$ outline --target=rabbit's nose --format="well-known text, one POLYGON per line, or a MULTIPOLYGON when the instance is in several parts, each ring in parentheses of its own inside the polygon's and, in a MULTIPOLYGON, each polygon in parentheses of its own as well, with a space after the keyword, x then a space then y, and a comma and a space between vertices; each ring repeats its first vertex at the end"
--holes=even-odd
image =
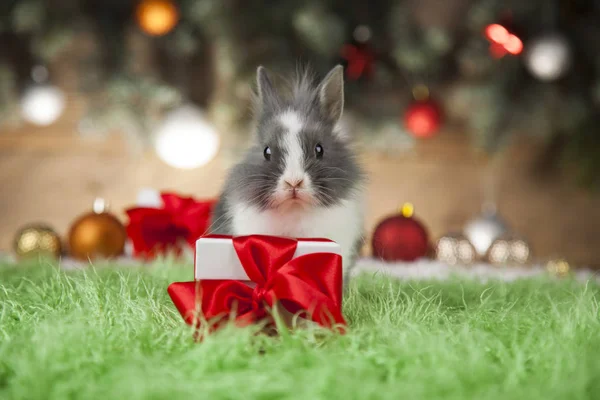
POLYGON ((301 187, 303 183, 303 179, 297 179, 295 180, 285 180, 285 183, 288 188, 293 189, 297 189, 301 187))

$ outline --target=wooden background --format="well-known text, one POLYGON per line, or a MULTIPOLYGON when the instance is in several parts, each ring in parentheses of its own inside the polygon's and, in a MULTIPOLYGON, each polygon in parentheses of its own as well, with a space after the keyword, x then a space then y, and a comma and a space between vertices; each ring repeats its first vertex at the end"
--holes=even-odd
MULTIPOLYGON (((600 204, 598 198, 575 188, 572 181, 564 177, 543 178, 537 172, 540 148, 535 142, 517 142, 498 159, 490 160, 472 150, 465 135, 458 132, 445 132, 434 139, 419 143, 414 150, 394 156, 385 156, 362 149, 361 156, 370 176, 367 228, 370 232, 381 218, 395 211, 403 201, 415 203, 417 216, 427 225, 433 240, 449 230, 460 229, 470 219, 478 214, 483 200, 484 182, 489 182, 490 174, 497 181, 496 192, 499 211, 514 230, 529 239, 536 256, 541 260, 562 256, 579 265, 598 266, 600 257, 600 204)), ((75 130, 82 106, 71 93, 68 109, 60 121, 48 128, 23 127, 11 130, 3 129, 0 135, 0 183, 2 190, 0 201, 0 249, 10 250, 14 233, 23 224, 42 221, 51 224, 62 234, 66 234, 70 223, 80 214, 89 210, 95 197, 102 197, 109 201, 114 212, 124 219, 124 209, 135 204, 139 189, 173 190, 202 198, 214 197, 219 193, 226 171, 234 160, 221 154, 206 167, 191 171, 176 170, 165 165, 152 153, 132 154, 119 135, 110 136, 107 140, 83 139, 75 130)))

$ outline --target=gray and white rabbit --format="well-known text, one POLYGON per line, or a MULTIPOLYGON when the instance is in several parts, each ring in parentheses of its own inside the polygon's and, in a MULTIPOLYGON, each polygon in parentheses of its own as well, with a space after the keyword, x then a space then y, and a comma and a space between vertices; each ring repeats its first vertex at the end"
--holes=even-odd
POLYGON ((338 65, 330 71, 320 84, 315 84, 308 73, 299 73, 293 84, 291 95, 287 97, 275 89, 264 67, 257 68, 256 127, 254 143, 241 162, 231 169, 211 222, 210 233, 237 235, 261 234, 299 238, 304 237, 318 237, 331 239, 341 245, 345 281, 362 244, 363 232, 363 185, 365 177, 350 146, 349 137, 340 124, 344 103, 344 85, 343 68, 338 65))

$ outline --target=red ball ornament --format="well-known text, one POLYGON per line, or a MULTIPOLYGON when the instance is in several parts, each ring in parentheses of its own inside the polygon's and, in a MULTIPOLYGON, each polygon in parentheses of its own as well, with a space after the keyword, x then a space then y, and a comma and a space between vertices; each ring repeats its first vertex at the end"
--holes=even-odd
POLYGON ((440 128, 441 122, 441 111, 438 105, 434 101, 428 99, 428 100, 415 102, 410 105, 407 110, 404 117, 405 126, 415 137, 426 138, 435 136, 440 128))
POLYGON ((372 239, 372 253, 374 257, 390 262, 397 261, 413 261, 419 258, 426 256, 429 250, 428 232, 422 224, 417 219, 413 218, 413 208, 411 204, 407 204, 402 207, 401 214, 389 217, 379 223, 374 232, 372 239))

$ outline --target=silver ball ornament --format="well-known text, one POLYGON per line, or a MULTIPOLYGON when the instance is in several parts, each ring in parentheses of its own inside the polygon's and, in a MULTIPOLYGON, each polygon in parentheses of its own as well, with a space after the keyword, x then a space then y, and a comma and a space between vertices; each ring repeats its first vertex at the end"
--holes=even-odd
POLYGON ((477 252, 480 257, 485 256, 488 250, 494 241, 506 233, 507 229, 505 223, 494 213, 488 213, 469 222, 466 226, 464 231, 465 235, 469 240, 477 252))

